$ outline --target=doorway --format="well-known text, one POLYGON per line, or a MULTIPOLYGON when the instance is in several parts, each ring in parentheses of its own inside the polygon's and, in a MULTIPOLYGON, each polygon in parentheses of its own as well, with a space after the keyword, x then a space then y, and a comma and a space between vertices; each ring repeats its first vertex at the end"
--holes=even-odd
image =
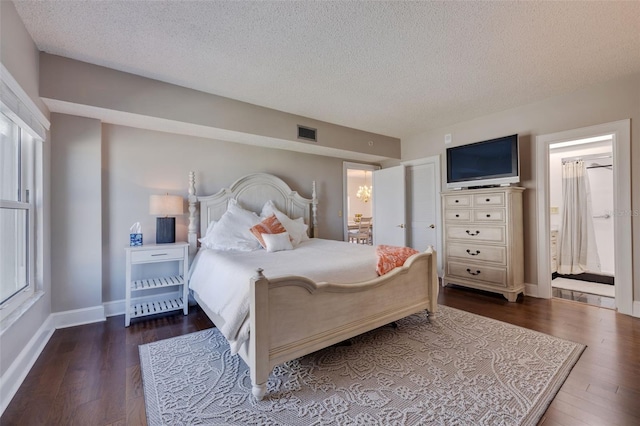
POLYGON ((440 200, 441 181, 440 168, 440 155, 426 158, 404 161, 401 165, 380 170, 374 173, 374 216, 376 224, 374 244, 384 244, 411 247, 420 251, 424 251, 430 246, 436 250, 438 263, 438 273, 442 274, 442 256, 440 252, 442 238, 440 200))
POLYGON ((614 206, 613 201, 614 186, 613 181, 613 135, 604 135, 599 137, 549 144, 549 178, 551 261, 551 284, 553 297, 567 299, 607 308, 615 308, 615 239, 613 221, 614 206))
MULTIPOLYGON (((380 169, 380 166, 349 162, 344 162, 343 165, 343 230, 344 241, 350 241, 350 231, 358 230, 361 217, 373 218, 373 171, 380 169)), ((370 233, 374 233, 373 219, 372 218, 370 233)))
MULTIPOLYGON (((601 142, 608 136, 611 140, 611 163, 613 178, 613 208, 609 214, 613 223, 614 235, 614 269, 615 283, 614 290, 615 308, 621 313, 633 315, 633 293, 631 247, 631 182, 630 159, 630 119, 615 122, 540 136, 536 138, 537 179, 538 259, 538 277, 537 296, 545 298, 553 298, 552 279, 552 217, 555 213, 551 199, 550 159, 552 150, 568 146, 590 142, 594 142, 597 137, 601 142)), ((599 165, 606 165, 593 159, 599 165)))

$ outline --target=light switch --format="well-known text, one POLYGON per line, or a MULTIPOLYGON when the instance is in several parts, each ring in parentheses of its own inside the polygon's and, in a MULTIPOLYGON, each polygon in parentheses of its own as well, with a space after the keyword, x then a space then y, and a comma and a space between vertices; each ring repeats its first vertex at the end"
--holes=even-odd
POLYGON ((341 217, 342 217, 342 210, 339 210, 338 212, 338 216, 341 217))
POLYGON ((550 209, 550 213, 553 214, 559 214, 559 208, 557 207, 553 207, 553 205, 550 209))
POLYGON ((452 141, 452 135, 450 134, 446 134, 444 140, 445 144, 450 144, 452 141))

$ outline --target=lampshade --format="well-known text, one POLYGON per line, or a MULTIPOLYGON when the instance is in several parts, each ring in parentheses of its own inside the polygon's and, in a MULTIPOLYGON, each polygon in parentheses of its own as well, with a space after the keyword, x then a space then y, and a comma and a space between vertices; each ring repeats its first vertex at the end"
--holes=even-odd
POLYGON ((183 198, 179 195, 150 195, 150 201, 149 214, 159 216, 180 215, 184 213, 183 204, 183 198))

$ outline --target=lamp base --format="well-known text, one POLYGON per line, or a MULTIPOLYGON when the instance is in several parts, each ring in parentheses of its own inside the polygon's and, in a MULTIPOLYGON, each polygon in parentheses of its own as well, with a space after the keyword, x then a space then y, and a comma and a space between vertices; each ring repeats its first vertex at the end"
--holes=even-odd
POLYGON ((156 243, 158 244, 175 243, 175 217, 158 217, 156 224, 156 243))

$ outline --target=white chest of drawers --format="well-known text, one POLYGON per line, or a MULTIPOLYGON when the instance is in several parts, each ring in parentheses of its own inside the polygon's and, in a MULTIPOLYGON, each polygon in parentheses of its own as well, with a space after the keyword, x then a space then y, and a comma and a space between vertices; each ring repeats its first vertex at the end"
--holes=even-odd
POLYGON ((445 267, 443 285, 456 284, 482 290, 501 293, 512 303, 524 289, 523 217, 522 194, 525 188, 515 187, 503 187, 453 191, 443 193, 444 241, 445 267))

